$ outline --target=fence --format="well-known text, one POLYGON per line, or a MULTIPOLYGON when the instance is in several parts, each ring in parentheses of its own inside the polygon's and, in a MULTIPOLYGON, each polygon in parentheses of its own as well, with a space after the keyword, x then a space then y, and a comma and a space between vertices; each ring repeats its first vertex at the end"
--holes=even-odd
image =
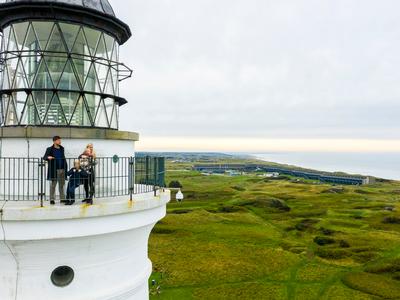
MULTIPOLYGON (((65 170, 68 171, 79 161, 81 169, 88 172, 79 172, 80 176, 65 182, 65 188, 72 180, 79 185, 76 190, 76 200, 84 199, 88 197, 101 198, 107 198, 119 196, 129 196, 131 200, 133 195, 151 192, 156 192, 157 188, 165 186, 165 159, 161 157, 99 157, 94 160, 87 161, 70 158, 52 162, 46 161, 42 158, 0 158, 0 201, 40 201, 42 206, 45 201, 50 201, 50 191, 51 179, 55 179, 57 169, 64 169, 65 162, 65 170)), ((57 187, 56 200, 60 200, 59 192, 57 187)))

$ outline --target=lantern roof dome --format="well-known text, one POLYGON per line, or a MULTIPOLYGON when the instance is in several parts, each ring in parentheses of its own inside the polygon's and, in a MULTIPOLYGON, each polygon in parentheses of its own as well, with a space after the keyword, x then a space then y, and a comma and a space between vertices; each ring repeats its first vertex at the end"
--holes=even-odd
POLYGON ((46 3, 50 5, 51 5, 55 3, 58 4, 60 3, 70 5, 78 6, 87 9, 95 10, 101 13, 113 16, 115 17, 115 13, 114 13, 113 9, 108 0, 29 0, 0 0, 0 3, 17 3, 26 2, 39 3, 37 2, 46 3))
POLYGON ((19 22, 27 20, 39 19, 42 20, 55 20, 71 22, 83 24, 103 30, 115 36, 120 44, 124 43, 130 38, 131 34, 129 26, 117 18, 111 5, 108 0, 0 0, 0 31, 5 27, 11 23, 19 22))

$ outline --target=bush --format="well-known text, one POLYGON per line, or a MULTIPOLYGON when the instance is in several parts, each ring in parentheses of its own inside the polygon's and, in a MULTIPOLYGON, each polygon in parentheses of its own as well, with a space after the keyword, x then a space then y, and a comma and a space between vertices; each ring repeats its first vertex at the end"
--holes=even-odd
POLYGON ((368 263, 372 261, 377 259, 379 257, 379 253, 378 253, 375 251, 364 251, 366 252, 357 253, 352 256, 355 261, 361 263, 368 263))
POLYGON ((236 206, 222 206, 218 208, 218 212, 221 213, 227 213, 242 212, 246 210, 242 207, 236 206))
POLYGON ((178 181, 171 181, 169 184, 169 188, 183 188, 182 184, 178 181))
POLYGON ((176 230, 156 226, 152 231, 153 234, 172 234, 176 232, 176 230))
POLYGON ((241 191, 240 192, 246 191, 246 188, 239 186, 234 186, 231 188, 237 191, 241 191))
POLYGON ((339 242, 339 246, 342 248, 350 248, 350 244, 346 241, 344 240, 340 240, 339 242))
POLYGON ((364 270, 369 273, 381 274, 388 273, 392 274, 395 273, 400 272, 400 257, 396 259, 390 260, 383 263, 382 262, 369 266, 364 270))
POLYGON ((331 238, 325 237, 320 237, 318 236, 314 238, 314 243, 319 244, 317 245, 323 246, 333 244, 335 243, 335 240, 331 238))
POLYGON ((351 256, 351 252, 350 254, 347 250, 341 249, 334 249, 324 248, 320 248, 316 250, 315 254, 320 257, 326 259, 330 259, 335 260, 345 258, 351 256))
POLYGON ((276 208, 282 211, 289 212, 291 209, 284 201, 276 199, 272 199, 270 205, 272 208, 276 208))
POLYGON ((321 209, 314 209, 316 210, 299 211, 293 212, 291 213, 292 217, 306 218, 319 217, 325 216, 327 214, 327 210, 321 209))
POLYGON ((332 188, 321 191, 321 194, 342 194, 346 192, 347 191, 343 188, 340 187, 336 188, 332 188))
POLYGON ((371 194, 371 192, 365 190, 359 189, 357 189, 353 192, 360 194, 371 194))
POLYGON ((396 280, 400 281, 400 273, 398 273, 394 275, 393 278, 395 280, 396 280))
POLYGON ((372 274, 362 272, 360 273, 353 273, 347 274, 343 277, 342 282, 347 286, 353 289, 360 291, 364 293, 370 294, 386 299, 399 299, 400 291, 400 286, 397 281, 388 278, 384 276, 372 274))
POLYGON ((191 212, 194 210, 188 209, 181 209, 179 210, 174 210, 169 213, 174 214, 178 214, 176 215, 182 214, 186 214, 191 212))
POLYGON ((320 221, 313 219, 304 219, 295 225, 295 229, 299 231, 304 231, 312 229, 314 229, 313 226, 313 225, 318 223, 320 221))
POLYGON ((266 209, 270 208, 277 209, 284 212, 289 212, 291 209, 286 203, 284 200, 274 199, 270 199, 258 198, 254 200, 249 200, 243 201, 240 203, 238 203, 238 205, 243 206, 251 206, 259 208, 266 209))
POLYGON ((383 223, 386 224, 400 224, 400 218, 396 217, 386 217, 385 219, 384 217, 383 223))
POLYGON ((320 230, 324 235, 330 236, 334 234, 335 233, 334 230, 328 229, 321 227, 320 230))

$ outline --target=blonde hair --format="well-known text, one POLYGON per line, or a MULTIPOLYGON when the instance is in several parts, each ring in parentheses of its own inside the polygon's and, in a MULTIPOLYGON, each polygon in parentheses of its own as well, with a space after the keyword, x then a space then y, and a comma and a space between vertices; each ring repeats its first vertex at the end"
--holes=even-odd
POLYGON ((90 150, 88 149, 93 148, 91 151, 91 153, 94 159, 96 159, 97 156, 95 151, 94 148, 94 147, 92 143, 91 143, 87 144, 85 151, 86 150, 90 150))
POLYGON ((80 168, 81 167, 81 163, 80 160, 74 160, 74 166, 75 168, 77 164, 80 168))

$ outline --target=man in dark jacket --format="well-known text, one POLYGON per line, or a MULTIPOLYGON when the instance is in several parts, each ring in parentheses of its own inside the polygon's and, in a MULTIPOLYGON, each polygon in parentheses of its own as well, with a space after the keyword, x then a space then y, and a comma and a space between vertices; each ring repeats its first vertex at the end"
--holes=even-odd
POLYGON ((51 205, 55 205, 55 190, 58 183, 59 192, 61 203, 65 203, 65 194, 64 189, 67 172, 67 161, 66 161, 64 148, 61 144, 61 137, 55 136, 53 139, 53 145, 47 149, 43 159, 48 162, 48 171, 47 180, 51 181, 50 190, 50 201, 51 205))

